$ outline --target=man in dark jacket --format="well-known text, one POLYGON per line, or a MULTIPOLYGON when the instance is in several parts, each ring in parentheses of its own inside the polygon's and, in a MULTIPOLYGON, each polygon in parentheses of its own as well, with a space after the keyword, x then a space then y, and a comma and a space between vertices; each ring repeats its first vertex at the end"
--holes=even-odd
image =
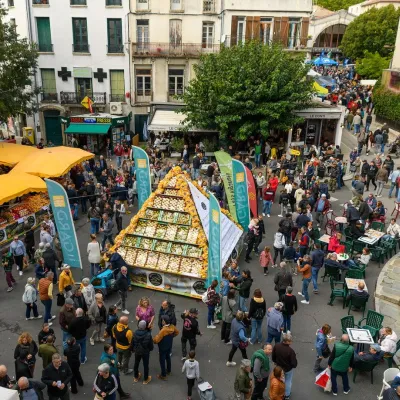
POLYGON ((73 377, 72 372, 67 362, 62 361, 61 356, 57 353, 52 356, 52 363, 45 368, 42 373, 42 382, 47 386, 49 398, 52 400, 69 400, 69 390, 68 385, 73 377))
POLYGON ((278 293, 278 301, 281 301, 282 296, 286 293, 286 288, 289 286, 293 286, 293 282, 292 275, 291 273, 286 271, 286 263, 281 261, 280 265, 280 269, 278 273, 274 276, 275 289, 278 293))
POLYGON ((188 311, 186 310, 180 315, 183 320, 183 325, 181 341, 182 347, 182 361, 186 359, 187 351, 187 341, 189 341, 190 351, 195 351, 197 343, 196 339, 196 335, 202 335, 199 329, 199 325, 197 320, 198 312, 197 308, 192 308, 188 311))
POLYGON ((285 377, 285 399, 289 399, 291 394, 292 381, 293 377, 294 370, 297 366, 297 361, 296 354, 290 346, 292 342, 292 338, 291 334, 287 333, 282 333, 282 342, 275 344, 272 353, 272 360, 275 364, 283 369, 285 377))
POLYGON ((294 225, 292 219, 292 215, 291 213, 287 213, 284 219, 280 220, 279 225, 279 227, 284 235, 286 239, 286 243, 290 243, 291 239, 291 232, 294 225))
POLYGON ((68 328, 68 333, 76 339, 76 343, 80 345, 81 348, 80 357, 81 364, 85 364, 87 360, 86 355, 86 342, 87 330, 91 327, 91 322, 88 317, 85 316, 82 308, 78 308, 75 313, 76 317, 73 319, 68 328))
MULTIPOLYGON (((88 308, 84 297, 80 288, 77 288, 71 298, 73 300, 75 309, 77 309, 81 308, 84 312, 84 314, 86 314, 88 310, 88 308)), ((76 335, 71 335, 74 336, 76 335)))
POLYGON ((378 171, 378 167, 375 164, 372 160, 368 166, 367 177, 365 190, 368 191, 369 191, 369 186, 371 181, 374 188, 376 192, 377 186, 375 182, 376 175, 378 171))
POLYGON ((175 326, 176 326, 177 322, 175 314, 175 305, 171 304, 168 300, 164 300, 161 304, 161 305, 158 318, 158 326, 160 330, 161 330, 163 326, 162 321, 162 316, 166 315, 167 317, 168 315, 171 324, 175 326))
POLYGON ((45 383, 24 377, 21 377, 18 381, 13 387, 12 389, 18 391, 19 396, 20 400, 29 399, 34 399, 36 394, 37 400, 44 400, 44 396, 42 392, 46 387, 45 383))
POLYGON ((57 281, 56 265, 58 265, 59 261, 60 261, 55 251, 51 248, 51 244, 50 243, 46 243, 44 252, 43 253, 42 257, 44 260, 45 269, 52 271, 54 274, 55 283, 57 281))
POLYGON ((192 177, 195 181, 197 179, 200 173, 201 163, 201 159, 200 154, 196 154, 193 158, 192 162, 193 164, 193 170, 192 177))
POLYGON ((312 276, 313 287, 313 291, 314 293, 318 293, 318 285, 317 283, 319 270, 321 269, 324 263, 324 259, 325 255, 323 251, 321 250, 321 246, 319 243, 315 243, 314 246, 314 250, 310 253, 311 258, 312 276))
POLYGON ((126 303, 127 293, 130 285, 129 282, 128 271, 126 267, 122 267, 120 272, 117 277, 116 284, 120 298, 116 304, 117 308, 120 304, 122 308, 122 313, 127 314, 129 314, 129 312, 126 308, 126 303))
POLYGON ((365 179, 367 175, 369 169, 369 165, 367 161, 368 160, 363 160, 363 162, 361 168, 361 177, 365 179))
POLYGON ((352 204, 348 204, 348 207, 346 213, 346 217, 351 229, 352 234, 357 238, 362 236, 363 234, 359 229, 357 226, 357 223, 360 219, 360 214, 358 210, 352 204))
POLYGON ((361 196, 360 197, 359 211, 360 217, 360 221, 361 219, 364 223, 368 220, 371 213, 371 210, 369 206, 361 196))
POLYGON ((138 328, 134 333, 133 342, 133 349, 135 353, 134 374, 134 382, 138 382, 140 379, 142 374, 138 371, 141 359, 143 361, 144 375, 144 380, 143 384, 147 384, 153 379, 149 375, 149 361, 150 353, 154 347, 153 340, 150 331, 146 329, 146 321, 139 321, 138 328))

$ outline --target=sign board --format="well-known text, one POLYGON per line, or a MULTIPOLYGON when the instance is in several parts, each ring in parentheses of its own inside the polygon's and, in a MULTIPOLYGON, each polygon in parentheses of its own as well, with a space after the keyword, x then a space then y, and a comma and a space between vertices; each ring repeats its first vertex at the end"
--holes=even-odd
POLYGON ((112 122, 112 118, 110 117, 88 117, 78 116, 76 117, 70 117, 70 122, 73 123, 90 123, 107 124, 111 124, 112 122))
POLYGON ((83 100, 81 101, 81 105, 87 109, 89 109, 89 105, 91 100, 88 96, 85 96, 83 100))
POLYGON ((76 78, 92 78, 92 68, 88 67, 74 67, 73 70, 73 77, 76 78))

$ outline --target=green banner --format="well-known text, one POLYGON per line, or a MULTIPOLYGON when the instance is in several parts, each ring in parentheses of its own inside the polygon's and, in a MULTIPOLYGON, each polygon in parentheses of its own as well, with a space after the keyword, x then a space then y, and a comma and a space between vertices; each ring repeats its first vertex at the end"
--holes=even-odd
POLYGON ((233 218, 238 222, 235 203, 234 193, 233 178, 232 164, 232 160, 231 156, 227 153, 222 151, 218 151, 214 153, 220 170, 222 179, 223 179, 225 192, 227 197, 229 210, 233 218))
POLYGON ((209 230, 208 241, 209 245, 208 250, 208 266, 207 283, 207 287, 209 287, 214 279, 218 280, 218 282, 221 282, 222 267, 221 262, 221 211, 220 206, 218 201, 213 194, 210 194, 209 203, 209 230))
POLYGON ((247 178, 246 174, 245 167, 242 162, 232 158, 233 181, 234 187, 234 197, 235 201, 236 211, 238 222, 243 228, 246 233, 250 222, 250 212, 248 191, 247 178))
POLYGON ((151 193, 150 169, 149 168, 149 159, 147 154, 144 150, 137 146, 133 146, 134 151, 133 152, 134 159, 136 172, 137 190, 139 209, 143 206, 144 202, 148 199, 151 193))

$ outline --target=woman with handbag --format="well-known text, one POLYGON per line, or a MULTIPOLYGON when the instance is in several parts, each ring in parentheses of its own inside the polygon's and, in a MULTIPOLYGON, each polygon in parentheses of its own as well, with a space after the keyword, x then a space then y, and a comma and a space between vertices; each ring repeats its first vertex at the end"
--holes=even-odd
POLYGON ((248 345, 250 340, 246 336, 246 328, 243 322, 244 312, 238 311, 235 318, 232 320, 231 329, 231 337, 232 347, 226 364, 228 367, 237 365, 232 360, 234 355, 239 348, 243 359, 248 359, 246 349, 248 345))
POLYGON ((73 295, 72 290, 75 283, 74 279, 70 270, 70 266, 66 264, 61 268, 63 270, 62 271, 59 277, 59 293, 64 294, 65 298, 69 298, 73 295))
POLYGON ((35 287, 35 278, 31 277, 27 279, 27 283, 25 286, 25 290, 22 299, 23 301, 26 306, 26 320, 37 319, 43 318, 41 317, 43 316, 38 314, 38 313, 36 301, 37 301, 37 296, 38 292, 36 288, 35 287), (31 317, 31 309, 33 313, 33 317, 31 317))
POLYGON ((88 315, 94 326, 94 330, 90 338, 90 343, 93 347, 96 341, 105 342, 105 339, 101 335, 102 324, 106 322, 106 308, 105 308, 102 295, 99 293, 95 295, 95 302, 89 307, 88 315))
POLYGON ((224 344, 231 344, 230 339, 231 324, 238 310, 238 305, 235 299, 235 292, 232 288, 228 293, 227 296, 223 296, 222 301, 222 321, 221 336, 221 340, 224 340, 224 344))
POLYGON ((331 326, 327 324, 324 324, 321 329, 317 330, 316 337, 315 346, 317 353, 317 357, 314 366, 314 373, 319 373, 325 369, 321 367, 321 363, 324 358, 328 358, 331 352, 331 351, 328 345, 328 336, 331 332, 331 326))
POLYGON ((16 381, 21 377, 33 378, 36 360, 36 355, 38 352, 38 348, 35 342, 31 336, 28 332, 23 332, 18 339, 18 343, 14 352, 16 381))

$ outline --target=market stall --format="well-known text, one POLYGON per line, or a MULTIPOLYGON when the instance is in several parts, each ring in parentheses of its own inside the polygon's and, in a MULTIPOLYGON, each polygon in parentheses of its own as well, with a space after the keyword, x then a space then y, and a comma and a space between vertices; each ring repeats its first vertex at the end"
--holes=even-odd
POLYGON ((28 156, 35 153, 36 154, 41 151, 35 147, 4 142, 0 142, 0 164, 7 166, 12 168, 13 167, 28 156))
MULTIPOLYGON (((131 280, 134 285, 173 293, 198 298, 204 293, 208 267, 208 217, 204 213, 208 199, 207 195, 195 182, 191 181, 189 175, 181 171, 180 167, 174 167, 159 184, 157 189, 144 204, 136 216, 132 218, 130 225, 117 236, 112 252, 117 251, 131 267, 131 280)), ((222 266, 226 263, 243 233, 242 227, 238 226, 226 210, 222 210, 224 215, 221 219, 222 237, 222 266)))

